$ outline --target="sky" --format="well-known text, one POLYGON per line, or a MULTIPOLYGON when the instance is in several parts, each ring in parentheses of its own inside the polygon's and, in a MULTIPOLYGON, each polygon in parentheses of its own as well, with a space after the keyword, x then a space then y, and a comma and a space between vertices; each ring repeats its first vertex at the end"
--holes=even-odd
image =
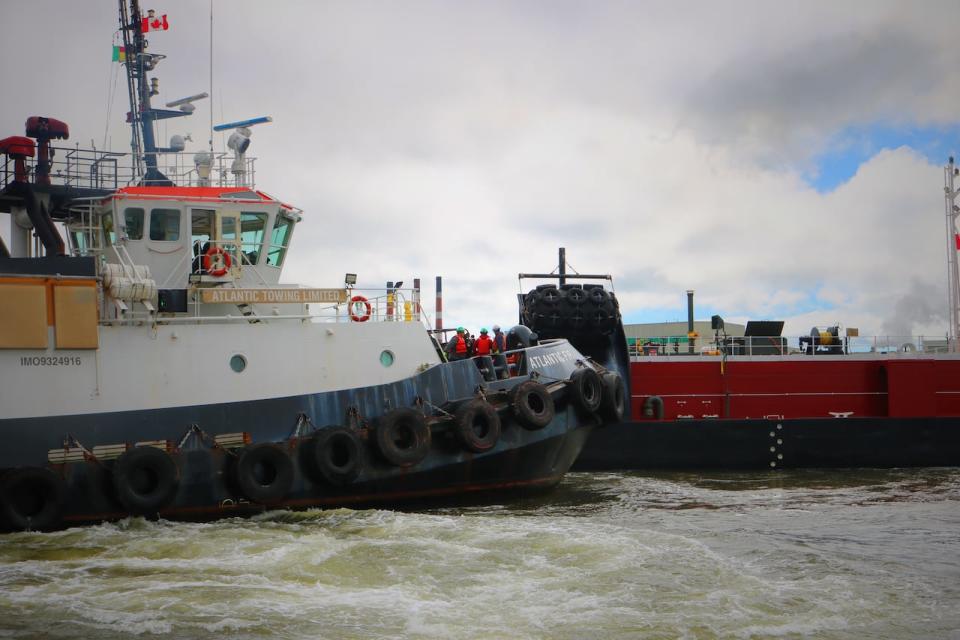
MULTIPOLYGON (((697 319, 719 314, 729 321, 784 319, 786 335, 807 335, 812 327, 841 323, 869 336, 945 335, 947 330, 947 240, 943 191, 946 158, 960 153, 960 60, 957 36, 960 2, 644 2, 543 0, 275 2, 213 0, 213 102, 202 103, 192 118, 167 121, 159 136, 191 133, 191 150, 201 151, 208 137, 211 103, 216 124, 269 114, 274 122, 254 128, 249 154, 257 157, 257 187, 303 209, 283 279, 317 287, 340 286, 345 272, 357 273, 361 287, 421 278, 426 309, 432 314, 435 276, 443 277, 445 326, 513 325, 517 320, 516 293, 538 283, 518 281, 517 273, 554 270, 559 247, 565 247, 569 267, 581 273, 610 273, 626 322, 674 321, 686 318, 686 290, 694 289, 697 319)), ((110 55, 117 28, 115 1, 0 0, 2 59, 22 62, 3 65, 0 136, 20 135, 26 116, 45 115, 67 121, 75 143, 122 151, 129 149, 123 77, 110 55)), ((150 50, 167 56, 154 73, 160 80, 159 104, 210 89, 210 3, 172 0, 143 6, 168 15, 170 30, 150 35, 150 50)))

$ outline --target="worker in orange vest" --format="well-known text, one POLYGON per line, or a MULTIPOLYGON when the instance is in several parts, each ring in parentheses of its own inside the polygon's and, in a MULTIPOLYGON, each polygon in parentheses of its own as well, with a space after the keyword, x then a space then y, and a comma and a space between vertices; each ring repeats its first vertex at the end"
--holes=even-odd
POLYGON ((479 356, 490 355, 494 350, 494 341, 489 336, 486 328, 481 328, 480 335, 475 341, 473 354, 479 356))
POLYGON ((465 335, 465 329, 461 326, 457 328, 456 335, 448 342, 446 350, 450 361, 462 360, 468 358, 468 347, 465 335))

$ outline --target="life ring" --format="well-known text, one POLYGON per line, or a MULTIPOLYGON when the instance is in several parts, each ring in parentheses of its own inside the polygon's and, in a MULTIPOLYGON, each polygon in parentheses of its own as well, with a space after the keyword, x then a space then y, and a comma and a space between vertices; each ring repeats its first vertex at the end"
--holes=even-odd
POLYGON ((602 398, 602 388, 600 376, 596 371, 588 367, 584 367, 574 371, 570 379, 570 389, 573 402, 578 408, 587 413, 594 413, 599 409, 602 398))
POLYGON ((301 448, 301 454, 307 470, 316 481, 326 481, 334 485, 343 485, 353 481, 360 475, 364 466, 364 450, 359 437, 355 432, 345 427, 333 425, 320 430, 317 434, 305 441, 301 448))
POLYGON ((204 253, 202 262, 204 271, 208 274, 215 277, 220 277, 226 274, 232 263, 231 256, 220 247, 216 246, 212 246, 204 253), (219 264, 215 268, 211 268, 215 264, 219 264))
POLYGON ((179 471, 175 462, 165 451, 151 446, 140 446, 126 451, 118 457, 113 466, 113 484, 118 500, 131 515, 153 516, 172 499, 179 485, 179 471))
POLYGON ((399 408, 390 411, 378 420, 375 431, 375 441, 380 454, 390 463, 403 468, 415 465, 422 461, 429 452, 431 441, 431 432, 422 413, 410 408, 399 408))
POLYGON ((0 481, 0 520, 13 529, 19 531, 52 529, 59 525, 63 514, 66 492, 65 483, 61 477, 49 469, 30 467, 10 470, 0 481))
POLYGON ((510 405, 512 412, 519 423, 528 430, 537 430, 545 427, 555 418, 555 406, 552 396, 544 385, 536 381, 526 380, 515 387, 510 394, 510 405))
POLYGON ((622 421, 625 410, 625 393, 623 381, 620 375, 614 372, 607 372, 601 376, 602 386, 602 393, 600 409, 602 415, 611 422, 618 422, 622 421))
POLYGON ((350 319, 355 322, 366 322, 371 317, 372 307, 368 301, 364 296, 356 295, 351 298, 349 304, 350 314, 350 319), (358 305, 362 305, 364 310, 362 314, 358 314, 356 310, 358 305))
POLYGON ((466 402, 458 408, 455 414, 455 432, 459 441, 466 449, 475 453, 482 453, 488 451, 494 447, 499 439, 501 431, 501 422, 497 411, 488 403, 476 397, 466 402))
POLYGON ((245 448, 237 459, 234 471, 234 478, 242 494, 251 501, 262 504, 271 504, 280 501, 289 493, 294 481, 294 467, 291 459, 283 448, 271 443, 260 443, 245 448))

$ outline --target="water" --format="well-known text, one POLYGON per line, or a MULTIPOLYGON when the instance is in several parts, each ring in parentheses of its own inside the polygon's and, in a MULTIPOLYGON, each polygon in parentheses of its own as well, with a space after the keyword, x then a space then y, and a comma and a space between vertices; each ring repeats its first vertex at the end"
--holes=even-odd
POLYGON ((340 510, 266 514, 258 519, 196 524, 149 522, 140 519, 49 534, 26 533, 0 536, 0 637, 208 638, 960 638, 960 470, 927 470, 782 472, 774 474, 571 474, 556 492, 533 500, 499 505, 409 513, 340 510))

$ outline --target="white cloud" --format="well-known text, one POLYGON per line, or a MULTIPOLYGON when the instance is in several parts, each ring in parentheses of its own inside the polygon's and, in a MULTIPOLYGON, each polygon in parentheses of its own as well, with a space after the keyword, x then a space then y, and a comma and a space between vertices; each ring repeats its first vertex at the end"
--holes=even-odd
MULTIPOLYGON (((217 122, 270 114, 276 122, 255 130, 251 154, 258 156, 258 186, 306 210, 289 258, 287 280, 337 285, 346 271, 356 271, 367 285, 422 277, 428 309, 432 307, 434 275, 443 275, 447 324, 510 324, 516 317, 517 273, 551 270, 561 245, 578 271, 612 273, 625 311, 648 307, 684 310, 684 290, 696 289, 698 305, 731 318, 780 317, 795 334, 838 320, 877 333, 899 326, 946 331, 935 311, 945 306, 942 172, 908 148, 884 151, 865 163, 855 177, 830 194, 819 194, 802 181, 810 163, 839 129, 881 122, 954 123, 960 73, 952 55, 960 8, 956 3, 696 3, 683 6, 611 1, 602 3, 301 3, 217 2, 214 108, 217 122)), ((8 91, 0 106, 2 136, 18 134, 27 115, 44 114, 69 121, 79 143, 102 138, 108 85, 118 66, 109 62, 110 35, 115 29, 114 4, 38 2, 0 8, 8 35, 0 43, 5 58, 30 51, 30 66, 7 66, 5 80, 23 90, 8 91), (36 47, 37 23, 44 23, 43 47, 36 47)), ((172 31, 151 37, 154 51, 169 55, 157 71, 164 101, 207 89, 207 6, 181 0, 166 2, 172 31)), ((190 122, 167 122, 161 136, 189 131, 203 141, 209 116, 202 105, 190 122)), ((122 83, 109 136, 118 150, 126 145, 122 83)))

